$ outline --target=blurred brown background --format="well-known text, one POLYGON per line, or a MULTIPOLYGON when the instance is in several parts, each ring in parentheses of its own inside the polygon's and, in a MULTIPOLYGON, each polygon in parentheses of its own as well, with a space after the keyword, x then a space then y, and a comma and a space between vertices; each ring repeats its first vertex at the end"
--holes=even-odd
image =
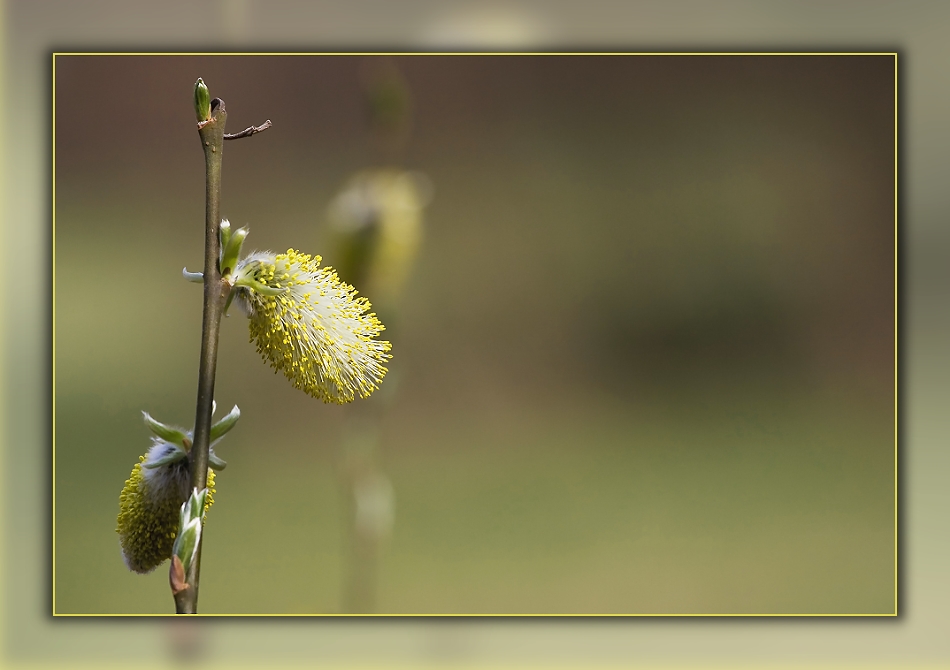
MULTIPOLYGON (((894 281, 894 58, 887 56, 774 57, 704 56, 401 56, 393 59, 413 94, 412 134, 398 161, 429 176, 436 194, 426 211, 425 240, 393 337, 395 395, 381 426, 381 459, 395 489, 395 526, 380 563, 379 610, 394 613, 893 613, 895 608, 894 281)), ((171 611, 164 568, 145 578, 125 571, 114 531, 119 489, 149 440, 139 411, 182 426, 193 422, 201 290, 179 278, 181 266, 200 270, 204 191, 202 158, 194 130, 190 88, 199 75, 227 104, 231 133, 271 118, 273 130, 225 146, 222 215, 252 230, 246 247, 323 253, 327 204, 353 171, 390 162, 367 131, 357 56, 59 56, 55 74, 56 466, 55 600, 57 613, 163 613, 171 611)), ((245 319, 236 311, 223 323, 216 395, 220 407, 241 406, 244 418, 217 451, 228 461, 209 520, 203 558, 201 611, 208 613, 335 613, 347 565, 336 476, 341 408, 325 406, 274 376, 248 343, 245 319)))

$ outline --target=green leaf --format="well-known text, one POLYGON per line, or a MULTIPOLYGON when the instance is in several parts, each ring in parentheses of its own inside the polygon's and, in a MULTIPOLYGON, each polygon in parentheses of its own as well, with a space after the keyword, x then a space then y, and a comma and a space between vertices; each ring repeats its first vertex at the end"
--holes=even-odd
POLYGON ((219 271, 223 266, 221 264, 232 233, 230 224, 227 219, 223 219, 220 223, 219 228, 219 271))
POLYGON ((207 488, 204 488, 199 492, 195 489, 189 500, 189 522, 196 518, 200 519, 204 512, 205 501, 207 494, 207 488))
POLYGON ((235 293, 233 286, 228 294, 225 305, 223 309, 223 313, 225 317, 229 316, 228 312, 234 297, 235 293))
POLYGON ((188 268, 183 268, 182 273, 183 277, 188 281, 195 283, 203 283, 203 272, 191 272, 186 269, 188 268))
POLYGON ((191 520, 187 525, 183 527, 176 540, 173 547, 173 552, 182 562, 187 580, 194 557, 196 553, 201 531, 201 518, 191 520))
POLYGON ((282 288, 273 288, 259 282, 249 277, 241 277, 236 281, 234 285, 248 288, 264 296, 272 297, 286 293, 290 289, 286 287, 282 288))
POLYGON ((159 437, 173 444, 184 447, 184 442, 186 435, 181 431, 161 423, 152 418, 146 411, 142 412, 145 423, 151 431, 159 437))
POLYGON ((220 471, 225 469, 227 464, 213 452, 209 451, 209 467, 216 471, 220 471))
POLYGON ((232 273, 236 267, 243 243, 249 232, 247 228, 239 228, 232 232, 224 249, 220 263, 220 271, 223 277, 232 273))
POLYGON ((224 435, 231 430, 241 416, 239 408, 236 404, 227 415, 211 426, 210 433, 210 440, 214 441, 224 435))

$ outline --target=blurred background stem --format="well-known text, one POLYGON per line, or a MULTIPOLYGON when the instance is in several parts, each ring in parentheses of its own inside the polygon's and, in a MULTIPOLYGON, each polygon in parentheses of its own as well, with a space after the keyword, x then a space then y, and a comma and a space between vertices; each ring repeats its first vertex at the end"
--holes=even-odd
MULTIPOLYGON (((339 275, 372 300, 373 308, 387 326, 386 337, 392 341, 402 289, 415 259, 421 233, 421 206, 416 188, 420 178, 401 169, 410 135, 412 100, 408 83, 395 62, 387 58, 368 58, 361 62, 360 75, 371 150, 383 165, 355 173, 330 206, 331 252, 339 275)), ((370 399, 346 408, 341 437, 341 480, 350 558, 344 590, 344 609, 348 612, 374 612, 377 608, 380 553, 394 523, 395 501, 393 485, 380 464, 381 430, 384 416, 395 394, 397 376, 391 362, 384 386, 370 399)))
POLYGON ((344 611, 351 613, 373 613, 377 606, 377 574, 380 543, 390 530, 393 508, 391 485, 376 463, 379 446, 379 419, 376 404, 364 402, 347 408, 341 439, 342 447, 341 484, 345 500, 344 505, 350 557, 343 598, 344 611))

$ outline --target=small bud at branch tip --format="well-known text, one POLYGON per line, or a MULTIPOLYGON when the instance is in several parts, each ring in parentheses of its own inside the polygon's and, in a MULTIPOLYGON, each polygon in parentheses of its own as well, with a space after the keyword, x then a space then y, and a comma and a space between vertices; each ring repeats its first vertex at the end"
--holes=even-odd
POLYGON ((194 96, 195 110, 198 123, 207 122, 211 117, 210 94, 208 88, 200 77, 195 83, 194 96))

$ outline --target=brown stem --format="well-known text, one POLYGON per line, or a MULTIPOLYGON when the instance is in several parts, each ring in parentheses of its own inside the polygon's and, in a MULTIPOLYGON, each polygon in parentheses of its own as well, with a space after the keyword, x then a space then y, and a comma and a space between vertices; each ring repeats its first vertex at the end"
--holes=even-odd
MULTIPOLYGON (((194 437, 189 456, 191 471, 191 486, 199 490, 207 488, 209 445, 220 321, 228 285, 221 278, 219 268, 219 210, 224 129, 227 116, 223 100, 216 99, 211 102, 212 119, 199 125, 199 134, 205 154, 206 173, 205 250, 203 316, 194 437)), ((199 543, 193 582, 175 595, 177 613, 196 614, 199 585, 201 547, 199 543)), ((200 542, 203 544, 203 532, 200 542)))

